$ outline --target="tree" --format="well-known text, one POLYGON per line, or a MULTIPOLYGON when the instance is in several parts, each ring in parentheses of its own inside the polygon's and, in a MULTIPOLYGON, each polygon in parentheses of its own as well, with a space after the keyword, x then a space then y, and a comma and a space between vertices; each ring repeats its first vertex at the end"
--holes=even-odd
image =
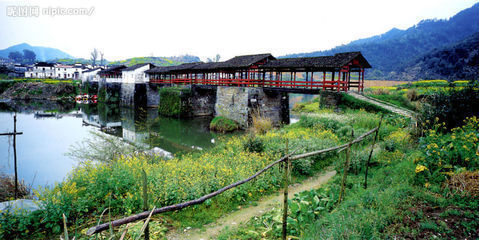
POLYGON ((24 60, 28 63, 34 63, 36 59, 36 55, 33 51, 26 49, 23 50, 24 60))
POLYGON ((98 56, 98 51, 95 47, 94 49, 91 53, 91 57, 90 59, 93 67, 94 66, 96 65, 96 63, 98 56))
POLYGON ((8 56, 8 58, 9 58, 15 61, 16 62, 21 62, 23 60, 23 56, 22 53, 18 52, 20 51, 16 51, 14 52, 10 52, 8 56))
POLYGON ((217 55, 213 58, 207 58, 207 62, 219 62, 219 61, 221 57, 219 54, 215 54, 217 55))
POLYGON ((104 56, 104 52, 102 52, 104 51, 100 52, 100 66, 104 66, 104 60, 105 62, 104 56))

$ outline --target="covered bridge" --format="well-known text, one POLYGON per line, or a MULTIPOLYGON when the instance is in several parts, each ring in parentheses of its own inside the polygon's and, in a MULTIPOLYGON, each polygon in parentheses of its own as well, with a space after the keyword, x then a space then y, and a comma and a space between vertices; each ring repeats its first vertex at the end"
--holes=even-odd
POLYGON ((270 54, 261 54, 237 56, 224 62, 213 62, 205 63, 201 62, 187 63, 175 66, 158 67, 145 71, 149 75, 150 83, 165 84, 187 84, 254 87, 270 88, 294 92, 303 92, 309 90, 324 90, 347 91, 354 87, 361 92, 364 87, 364 70, 372 67, 360 52, 347 52, 329 56, 298 58, 285 58, 277 59, 270 54))

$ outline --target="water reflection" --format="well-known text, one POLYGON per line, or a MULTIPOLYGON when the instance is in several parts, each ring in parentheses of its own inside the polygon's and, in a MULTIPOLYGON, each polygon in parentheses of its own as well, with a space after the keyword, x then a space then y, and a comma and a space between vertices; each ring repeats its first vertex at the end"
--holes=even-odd
MULTIPOLYGON (((147 148, 158 147, 172 153, 195 151, 208 148, 214 145, 215 134, 209 132, 209 118, 199 118, 183 120, 159 117, 156 109, 123 108, 113 105, 102 104, 88 105, 78 105, 74 103, 68 103, 41 101, 32 102, 20 101, 0 102, 0 132, 8 132, 13 130, 13 114, 17 111, 17 130, 25 133, 17 138, 17 149, 19 177, 29 184, 33 182, 33 186, 42 186, 63 180, 67 173, 72 170, 76 162, 65 155, 72 145, 83 141, 91 136, 90 131, 101 131, 120 138, 128 142, 141 145, 147 148)), ((13 153, 10 137, 0 137, 0 171, 13 174, 13 153)))

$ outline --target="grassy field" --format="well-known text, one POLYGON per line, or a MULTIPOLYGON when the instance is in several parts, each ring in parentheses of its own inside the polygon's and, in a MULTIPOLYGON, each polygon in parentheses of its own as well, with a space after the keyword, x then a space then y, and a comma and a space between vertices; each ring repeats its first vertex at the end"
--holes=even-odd
MULTIPOLYGON (((299 182, 331 165, 339 173, 329 183, 318 189, 300 193, 289 203, 288 234, 293 239, 326 239, 443 238, 453 237, 473 239, 478 237, 479 219, 478 181, 479 173, 479 119, 452 113, 444 114, 446 110, 431 103, 430 107, 440 109, 418 120, 418 128, 412 128, 410 120, 348 97, 340 110, 320 109, 317 99, 292 109, 302 116, 299 122, 279 128, 227 138, 212 149, 180 155, 170 160, 135 153, 135 149, 118 149, 116 143, 110 139, 99 139, 94 149, 100 156, 112 156, 100 162, 94 160, 82 162, 64 181, 48 189, 37 189, 36 194, 44 208, 31 214, 21 211, 12 216, 8 213, 0 213, 0 239, 34 239, 57 238, 63 233, 62 213, 68 220, 67 227, 72 238, 89 239, 85 234, 87 228, 110 219, 115 219, 142 211, 142 173, 146 172, 149 197, 152 205, 159 207, 191 200, 251 175, 284 154, 287 140, 290 149, 300 148, 298 154, 350 142, 352 132, 358 136, 377 126, 382 115, 384 115, 377 144, 372 155, 367 188, 363 187, 367 159, 371 150, 371 139, 353 147, 344 199, 340 204, 338 198, 344 170, 345 152, 313 157, 293 162, 293 182, 299 182), (456 125, 449 125, 453 119, 456 125)), ((243 206, 254 205, 260 196, 276 193, 282 185, 282 173, 280 168, 274 168, 259 178, 196 206, 154 217, 151 227, 155 239, 162 239, 169 229, 199 228, 243 206)), ((278 239, 281 234, 281 211, 276 209, 251 220, 237 229, 224 231, 218 239, 278 239)), ((466 104, 475 101, 476 92, 459 95, 462 103, 456 103, 449 91, 439 91, 436 95, 454 103, 453 108, 460 112, 473 108, 466 104)), ((400 92, 406 89, 438 88, 443 82, 422 82, 413 86, 381 87, 391 92, 400 92)), ((118 239, 126 226, 122 226, 97 237, 104 239, 118 239)), ((125 237, 132 240, 141 235, 140 226, 136 225, 125 237)))
POLYGON ((364 85, 365 88, 376 87, 390 87, 402 84, 405 84, 409 82, 407 81, 402 81, 384 80, 365 80, 364 85))
MULTIPOLYGON (((368 187, 364 189, 365 162, 371 149, 367 147, 357 147, 352 150, 352 159, 346 184, 347 188, 344 201, 337 203, 343 174, 339 174, 327 184, 316 190, 302 192, 289 201, 288 228, 289 239, 462 239, 477 239, 479 235, 479 190, 479 170, 479 118, 471 117, 461 120, 456 128, 448 128, 441 118, 436 116, 434 123, 428 118, 419 118, 420 128, 411 128, 405 123, 400 121, 390 127, 393 131, 386 135, 380 134, 379 143, 374 150, 368 176, 368 187)), ((233 230, 225 229, 218 239, 281 239, 281 209, 274 209, 233 230)), ((324 119, 344 119, 343 114, 315 110, 312 116, 310 109, 317 109, 316 102, 310 102, 298 110, 305 111, 310 116, 308 122, 320 122, 324 119)), ((344 173, 344 156, 333 164, 338 173, 344 173)), ((469 108, 456 104, 456 108, 469 108)), ((330 128, 330 123, 322 126, 330 128)), ((335 133, 343 132, 342 128, 335 133)), ((447 95, 439 95, 447 99, 447 95)), ((440 117, 442 112, 437 112, 440 117)), ((428 82, 420 84, 432 84, 428 82)))

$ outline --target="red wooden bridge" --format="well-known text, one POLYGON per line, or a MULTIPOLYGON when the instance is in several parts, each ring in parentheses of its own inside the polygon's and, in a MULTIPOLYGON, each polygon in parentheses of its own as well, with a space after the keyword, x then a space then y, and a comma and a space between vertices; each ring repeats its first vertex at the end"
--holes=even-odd
POLYGON ((182 64, 177 66, 155 67, 145 72, 149 75, 150 83, 163 84, 188 84, 220 86, 259 87, 276 89, 284 91, 299 92, 327 90, 342 91, 346 92, 352 89, 363 90, 364 86, 364 69, 372 67, 360 52, 347 52, 329 56, 298 58, 285 58, 277 59, 270 54, 262 54, 238 56, 223 62, 213 62, 205 63, 199 62, 182 64))

